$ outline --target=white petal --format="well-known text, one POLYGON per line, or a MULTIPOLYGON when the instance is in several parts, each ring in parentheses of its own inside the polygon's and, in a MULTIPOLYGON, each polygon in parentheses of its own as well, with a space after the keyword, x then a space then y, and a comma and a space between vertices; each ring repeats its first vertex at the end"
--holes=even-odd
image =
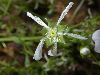
POLYGON ((48 52, 49 57, 50 56, 54 56, 51 51, 50 49, 48 52))
POLYGON ((58 32, 58 35, 64 35, 63 32, 58 32))
POLYGON ((92 38, 95 43, 95 48, 94 48, 97 53, 100 53, 100 30, 97 30, 93 33, 92 38))
POLYGON ((42 26, 46 27, 44 28, 49 28, 39 17, 35 16, 34 16, 29 12, 27 12, 27 16, 28 16, 34 20, 35 21, 42 26))
POLYGON ((71 8, 74 3, 72 2, 69 3, 69 4, 62 13, 59 19, 58 20, 57 25, 59 25, 59 24, 68 12, 70 8, 71 8))
POLYGON ((56 40, 54 44, 53 51, 52 50, 53 55, 57 56, 57 37, 56 40))
POLYGON ((57 42, 55 42, 53 48, 53 50, 49 50, 48 53, 48 55, 53 56, 57 56, 57 42))
POLYGON ((44 42, 44 40, 42 39, 37 47, 37 48, 34 55, 33 59, 38 60, 40 60, 42 57, 42 49, 44 42))
POLYGON ((100 30, 96 30, 93 34, 92 37, 93 41, 94 41, 98 40, 99 42, 100 38, 100 30))
POLYGON ((67 35, 71 37, 77 38, 78 39, 87 40, 87 38, 83 37, 83 36, 71 33, 65 33, 62 35, 67 35))
POLYGON ((99 41, 95 41, 95 48, 94 48, 97 53, 100 53, 100 39, 99 41))

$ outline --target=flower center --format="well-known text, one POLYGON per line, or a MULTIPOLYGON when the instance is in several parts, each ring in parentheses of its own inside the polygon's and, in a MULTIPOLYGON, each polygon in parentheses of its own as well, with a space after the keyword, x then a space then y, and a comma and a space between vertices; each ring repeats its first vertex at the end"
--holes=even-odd
POLYGON ((50 33, 50 36, 53 37, 56 35, 56 31, 52 29, 50 33))
POLYGON ((51 28, 48 32, 49 39, 50 38, 52 38, 56 36, 56 30, 53 28, 51 28))

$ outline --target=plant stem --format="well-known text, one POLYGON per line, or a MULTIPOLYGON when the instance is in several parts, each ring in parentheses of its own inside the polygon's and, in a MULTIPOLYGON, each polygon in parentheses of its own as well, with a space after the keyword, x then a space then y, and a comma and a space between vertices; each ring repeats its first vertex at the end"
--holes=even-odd
POLYGON ((80 4, 78 6, 72 16, 70 20, 68 21, 71 23, 75 17, 82 6, 85 1, 86 0, 81 0, 80 4))
POLYGON ((8 13, 7 12, 12 2, 12 0, 9 0, 6 8, 5 7, 4 15, 8 13))
POLYGON ((21 39, 19 40, 26 41, 31 41, 36 40, 34 41, 41 39, 42 37, 41 36, 35 37, 30 36, 32 37, 21 37, 13 36, 11 37, 0 38, 0 42, 4 42, 5 40, 5 42, 10 41, 15 41, 21 39))

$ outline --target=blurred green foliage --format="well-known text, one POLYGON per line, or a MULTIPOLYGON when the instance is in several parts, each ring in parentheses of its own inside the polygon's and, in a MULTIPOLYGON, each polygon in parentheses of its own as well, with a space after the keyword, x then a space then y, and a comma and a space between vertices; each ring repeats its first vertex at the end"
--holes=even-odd
MULTIPOLYGON (((46 13, 51 14, 53 12, 54 6, 54 2, 55 4, 54 0, 0 0, 0 14, 4 14, 5 16, 5 14, 9 14, 9 11, 13 11, 11 10, 16 9, 19 11, 25 11, 29 9, 30 9, 30 7, 34 10, 38 9, 40 6, 42 8, 43 5, 43 8, 47 8, 44 6, 47 6, 48 12, 46 13), (29 7, 29 8, 28 9, 28 7, 29 7)), ((0 15, 0 16, 1 16, 2 15, 0 15)))

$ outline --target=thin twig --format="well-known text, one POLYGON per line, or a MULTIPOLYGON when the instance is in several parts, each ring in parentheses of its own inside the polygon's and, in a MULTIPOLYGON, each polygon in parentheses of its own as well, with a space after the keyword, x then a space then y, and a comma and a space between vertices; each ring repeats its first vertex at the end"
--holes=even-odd
POLYGON ((81 0, 80 4, 78 6, 74 12, 69 22, 71 23, 75 17, 82 6, 85 1, 86 0, 81 0))

